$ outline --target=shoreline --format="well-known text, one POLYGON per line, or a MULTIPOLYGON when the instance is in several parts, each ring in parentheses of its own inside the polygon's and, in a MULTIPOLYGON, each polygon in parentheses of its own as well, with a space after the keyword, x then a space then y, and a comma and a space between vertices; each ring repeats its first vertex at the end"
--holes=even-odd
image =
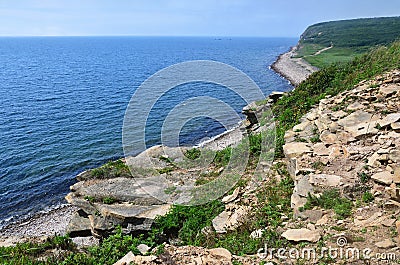
MULTIPOLYGON (((74 206, 67 203, 52 207, 47 211, 41 211, 21 218, 13 222, 8 223, 0 228, 0 245, 11 245, 31 239, 36 238, 48 237, 56 235, 65 235, 67 230, 68 225, 74 213, 79 209, 74 206)), ((294 87, 302 81, 306 79, 311 73, 318 69, 307 68, 297 62, 304 59, 295 59, 291 58, 296 47, 292 47, 289 52, 279 55, 276 61, 270 67, 276 73, 289 81, 294 87), (305 72, 304 69, 310 69, 305 72)), ((242 138, 242 133, 245 119, 232 128, 198 144, 192 147, 209 148, 215 150, 223 149, 224 147, 237 144, 242 138)))
POLYGON ((67 227, 72 216, 78 209, 71 205, 67 204, 63 204, 48 211, 41 211, 6 225, 0 229, 0 246, 3 244, 13 244, 24 239, 48 237, 56 235, 65 235, 67 227))
POLYGON ((269 67, 282 77, 287 80, 295 87, 299 85, 303 81, 311 74, 319 69, 309 64, 308 62, 301 58, 293 58, 296 54, 297 46, 293 46, 295 47, 291 47, 289 51, 278 56, 277 60, 269 67))
MULTIPOLYGON (((49 237, 56 235, 61 236, 66 235, 68 225, 73 216, 79 209, 66 202, 59 205, 49 206, 48 210, 43 210, 29 215, 23 216, 14 221, 10 221, 0 228, 0 247, 3 246, 15 245, 16 243, 23 242, 30 239, 37 239, 49 237)), ((214 150, 220 150, 227 146, 237 144, 242 138, 243 123, 244 119, 241 122, 232 128, 221 133, 192 147, 208 148, 214 150)), ((78 176, 86 171, 84 171, 76 175, 78 176)))

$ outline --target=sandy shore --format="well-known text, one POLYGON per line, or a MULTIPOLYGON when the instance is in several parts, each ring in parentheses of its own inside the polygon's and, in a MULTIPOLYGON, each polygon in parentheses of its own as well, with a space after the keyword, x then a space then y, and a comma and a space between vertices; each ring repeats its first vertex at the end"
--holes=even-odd
POLYGON ((296 51, 296 47, 292 47, 290 51, 279 56, 277 60, 270 66, 273 70, 285 78, 294 86, 296 86, 306 79, 310 74, 318 70, 318 68, 314 67, 304 60, 300 58, 294 58, 296 51))

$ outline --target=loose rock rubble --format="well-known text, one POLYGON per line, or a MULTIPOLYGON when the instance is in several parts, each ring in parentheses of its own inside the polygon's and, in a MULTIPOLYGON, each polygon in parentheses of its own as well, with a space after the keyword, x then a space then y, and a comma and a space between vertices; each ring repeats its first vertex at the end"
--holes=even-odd
MULTIPOLYGON (((400 71, 393 71, 369 81, 363 81, 353 88, 334 97, 327 97, 301 119, 300 124, 286 132, 284 150, 290 175, 296 182, 291 202, 296 219, 288 224, 286 228, 296 227, 305 232, 307 226, 316 227, 316 233, 333 237, 344 235, 352 246, 363 248, 367 246, 373 249, 373 253, 379 253, 379 249, 386 249, 400 255, 400 240, 396 234, 396 222, 400 212, 400 133, 399 127, 400 117, 400 71), (320 211, 316 219, 314 213, 301 211, 309 195, 319 196, 324 190, 337 189, 345 197, 349 199, 358 207, 352 216, 342 221, 338 221, 331 210, 313 209, 320 211), (361 203, 361 197, 366 192, 372 193, 374 200, 370 203, 361 203), (345 231, 342 235, 338 231, 345 231)), ((308 241, 313 242, 314 238, 309 233, 288 230, 282 235, 291 241, 308 241)))
POLYGON ((256 257, 241 257, 233 255, 227 250, 223 248, 217 248, 209 249, 200 247, 188 246, 182 246, 178 247, 170 245, 165 245, 164 249, 164 253, 158 256, 153 255, 143 256, 136 256, 131 252, 127 253, 123 258, 113 265, 126 265, 131 263, 139 265, 154 265, 158 264, 173 265, 177 264, 194 265, 229 265, 236 264, 233 262, 239 262, 244 265, 250 265, 259 264, 261 260, 256 257))

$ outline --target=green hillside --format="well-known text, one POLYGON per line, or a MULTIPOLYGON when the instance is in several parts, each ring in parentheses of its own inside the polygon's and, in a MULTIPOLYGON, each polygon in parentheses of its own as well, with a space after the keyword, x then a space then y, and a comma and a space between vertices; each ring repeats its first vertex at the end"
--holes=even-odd
POLYGON ((382 18, 369 18, 326 22, 315 24, 307 28, 301 36, 298 47, 298 56, 303 58, 313 65, 320 67, 326 66, 335 62, 346 62, 351 60, 357 55, 364 53, 376 46, 382 45, 386 45, 400 38, 400 17, 386 17, 382 18))

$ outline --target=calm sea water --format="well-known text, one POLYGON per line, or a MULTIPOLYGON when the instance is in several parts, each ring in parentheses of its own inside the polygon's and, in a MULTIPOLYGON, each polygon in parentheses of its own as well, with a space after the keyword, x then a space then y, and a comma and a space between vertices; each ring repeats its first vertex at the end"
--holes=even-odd
MULTIPOLYGON (((69 188, 75 181, 76 174, 86 169, 98 166, 106 161, 123 156, 121 136, 124 113, 130 99, 135 90, 146 78, 165 67, 188 60, 215 60, 237 67, 251 77, 267 95, 272 91, 285 91, 291 88, 289 84, 268 68, 278 55, 296 43, 297 39, 247 38, 119 37, 29 37, 23 38, 0 38, 0 222, 0 226, 13 217, 24 216, 61 203, 69 188)), ((225 88, 209 84, 190 84, 176 88, 158 102, 150 114, 146 129, 146 142, 149 146, 160 143, 159 129, 167 112, 182 100, 195 96, 212 96, 229 103, 238 113, 245 104, 242 99, 225 88)), ((221 124, 210 119, 194 119, 184 127, 180 136, 181 144, 192 145, 207 137, 215 136, 225 130, 221 124)))

